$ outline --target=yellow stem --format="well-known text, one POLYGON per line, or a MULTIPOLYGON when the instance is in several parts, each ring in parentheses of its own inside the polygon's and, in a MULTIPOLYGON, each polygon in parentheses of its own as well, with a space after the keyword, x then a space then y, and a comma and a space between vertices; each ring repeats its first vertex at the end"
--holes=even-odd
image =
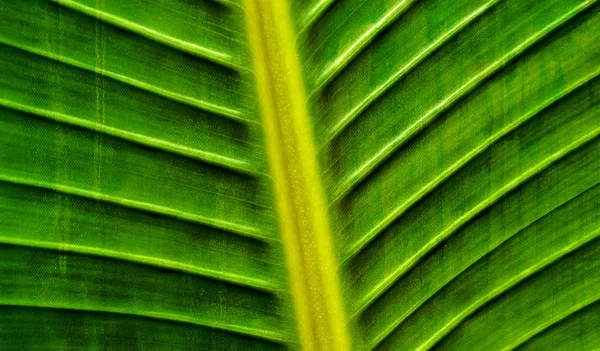
POLYGON ((295 45, 295 37, 287 4, 281 0, 244 0, 250 44, 257 83, 262 119, 265 131, 267 149, 280 218, 282 241, 285 252, 301 345, 305 350, 348 350, 350 346, 335 255, 330 231, 327 207, 319 173, 315 146, 307 106, 299 59, 295 45))

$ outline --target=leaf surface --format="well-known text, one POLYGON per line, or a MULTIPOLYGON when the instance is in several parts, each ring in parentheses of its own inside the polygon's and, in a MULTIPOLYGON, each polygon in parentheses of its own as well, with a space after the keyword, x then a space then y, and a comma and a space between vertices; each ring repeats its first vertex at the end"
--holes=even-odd
POLYGON ((183 349, 429 350, 598 349, 600 270, 600 6, 596 0, 461 0, 449 2, 438 0, 161 0, 141 1, 97 0, 17 0, 3 3, 0 28, 0 349, 183 349))

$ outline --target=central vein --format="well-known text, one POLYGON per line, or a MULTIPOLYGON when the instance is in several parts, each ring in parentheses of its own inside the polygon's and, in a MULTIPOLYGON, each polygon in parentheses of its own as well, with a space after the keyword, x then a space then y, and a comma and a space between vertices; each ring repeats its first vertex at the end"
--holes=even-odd
POLYGON ((316 152, 306 102, 306 98, 291 20, 286 3, 281 0, 244 0, 250 43, 263 123, 265 130, 266 144, 279 212, 282 241, 286 257, 291 291, 298 323, 299 338, 303 348, 307 350, 348 350, 350 346, 335 255, 329 225, 328 213, 318 168, 316 152))

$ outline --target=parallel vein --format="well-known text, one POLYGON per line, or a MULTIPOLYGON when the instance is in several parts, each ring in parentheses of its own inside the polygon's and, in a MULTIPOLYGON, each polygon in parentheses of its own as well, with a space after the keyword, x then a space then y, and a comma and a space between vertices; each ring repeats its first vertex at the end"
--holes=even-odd
POLYGON ((370 175, 378 167, 390 157, 399 148, 414 137, 434 120, 467 95, 473 91, 488 78, 507 66, 516 59, 522 55, 535 44, 553 33, 588 8, 597 2, 597 0, 589 0, 582 3, 527 39, 502 57, 480 72, 443 100, 389 142, 350 174, 347 178, 343 180, 335 193, 334 198, 337 199, 345 196, 353 189, 370 175))
POLYGON ((225 282, 257 290, 268 292, 274 292, 279 290, 275 283, 224 271, 209 269, 194 265, 150 256, 142 255, 96 247, 85 246, 62 242, 54 242, 34 240, 22 239, 10 236, 0 236, 0 244, 56 251, 59 252, 67 252, 98 257, 102 257, 140 264, 147 266, 161 268, 225 282))
POLYGON ((388 91, 405 76, 416 68, 429 57, 446 44, 447 42, 467 28, 472 23, 483 15, 501 0, 492 0, 464 18, 449 30, 443 34, 432 43, 420 52, 410 61, 386 80, 385 82, 374 89, 353 108, 341 117, 337 123, 328 131, 323 145, 328 144, 334 139, 364 111, 388 91))
POLYGON ((0 306, 37 308, 44 309, 56 309, 77 311, 125 315, 162 321, 201 326, 260 339, 276 342, 286 343, 290 341, 284 335, 272 330, 263 330, 213 321, 208 321, 176 314, 160 312, 138 311, 116 308, 109 308, 101 306, 79 306, 75 307, 68 304, 54 305, 47 304, 42 305, 31 303, 25 303, 13 301, 7 302, 0 300, 0 306))
POLYGON ((125 84, 176 102, 182 103, 194 108, 210 113, 216 114, 228 118, 246 123, 255 123, 254 121, 246 119, 242 111, 204 101, 167 90, 145 82, 101 68, 92 66, 67 57, 15 43, 0 38, 0 43, 47 59, 90 72, 104 76, 125 84))
MULTIPOLYGON (((493 247, 490 247, 485 253, 462 268, 433 290, 428 294, 422 298, 402 315, 380 333, 376 337, 369 341, 369 345, 367 349, 371 350, 375 348, 396 330, 418 310, 422 306, 433 298, 436 294, 454 281, 460 276, 483 259, 489 256, 500 247, 505 242, 539 223, 561 209, 567 207, 581 197, 590 190, 596 188, 596 184, 571 198, 557 206, 525 226, 518 231, 510 235, 505 237, 500 241, 496 242, 493 247)), ((356 313, 353 318, 357 317, 361 313, 356 313)))
POLYGON ((549 167, 564 157, 582 147, 593 140, 600 135, 600 127, 591 131, 582 137, 552 154, 547 158, 537 164, 532 166, 516 178, 511 181, 474 207, 465 213, 440 233, 424 245, 403 264, 396 269, 378 284, 373 287, 361 300, 358 304, 357 311, 362 311, 371 304, 395 282, 419 262, 432 250, 483 211, 531 178, 549 167))
MULTIPOLYGON (((545 268, 550 266, 563 257, 591 243, 600 236, 600 228, 590 234, 581 238, 575 242, 547 257, 512 278, 502 285, 475 302, 462 311, 441 329, 435 333, 425 342, 419 346, 416 350, 429 350, 441 341, 448 334, 475 312, 499 296, 504 294, 521 283, 527 278, 541 271, 545 268)), ((600 295, 589 301, 584 302, 583 305, 588 305, 600 299, 600 295)), ((576 308, 569 315, 580 308, 576 308)))
POLYGON ((378 20, 378 21, 371 26, 331 63, 326 66, 316 80, 316 86, 311 94, 320 91, 340 73, 345 68, 383 31, 397 20, 410 6, 415 0, 401 0, 378 20))
POLYGON ((468 164, 479 155, 486 151, 494 144, 510 133, 515 130, 547 109, 558 103, 589 82, 600 76, 600 70, 598 70, 579 80, 551 98, 546 100, 539 106, 511 122, 466 154, 456 162, 442 172, 435 178, 424 186, 403 203, 386 216, 357 241, 350 246, 344 257, 345 262, 355 256, 367 245, 375 239, 378 235, 392 224, 397 219, 409 209, 468 164))
POLYGON ((16 177, 0 174, 0 182, 6 182, 14 184, 36 187, 93 200, 105 202, 124 207, 178 219, 197 224, 204 225, 232 233, 263 241, 271 241, 274 239, 263 234, 261 229, 239 224, 232 222, 191 213, 163 206, 106 194, 59 184, 16 177))
POLYGON ((87 15, 100 19, 111 24, 138 34, 150 39, 168 46, 172 48, 218 64, 222 66, 240 71, 248 70, 240 65, 231 55, 200 46, 195 44, 178 39, 145 26, 143 26, 128 20, 87 6, 79 3, 73 0, 49 0, 87 15))
POLYGON ((112 136, 127 141, 179 155, 213 165, 221 167, 234 172, 256 176, 261 173, 256 170, 254 166, 249 164, 245 161, 234 159, 221 155, 197 149, 136 133, 131 132, 101 124, 96 122, 83 119, 68 115, 58 112, 34 107, 14 102, 10 100, 0 98, 0 105, 7 108, 45 118, 69 125, 112 136))

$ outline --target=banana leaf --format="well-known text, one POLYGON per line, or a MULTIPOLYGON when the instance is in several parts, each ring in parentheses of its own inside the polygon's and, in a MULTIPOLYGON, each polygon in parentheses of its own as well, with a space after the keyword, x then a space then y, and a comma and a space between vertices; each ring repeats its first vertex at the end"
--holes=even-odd
POLYGON ((600 350, 600 3, 596 0, 146 0, 4 0, 0 14, 0 350, 600 350))

